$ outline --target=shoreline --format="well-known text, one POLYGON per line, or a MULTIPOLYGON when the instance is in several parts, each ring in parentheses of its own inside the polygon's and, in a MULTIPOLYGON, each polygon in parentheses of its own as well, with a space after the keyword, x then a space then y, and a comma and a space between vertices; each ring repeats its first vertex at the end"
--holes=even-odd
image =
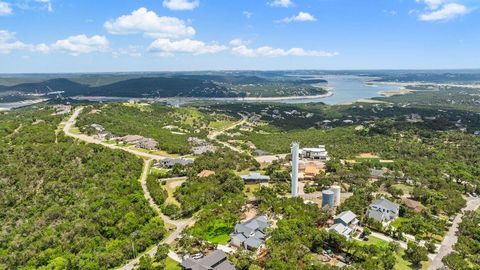
POLYGON ((16 102, 14 102, 0 103, 0 112, 10 111, 10 110, 19 108, 33 105, 50 100, 48 99, 37 99, 35 100, 27 100, 16 102))
POLYGON ((142 100, 151 101, 176 101, 176 100, 185 102, 200 101, 282 101, 287 100, 310 99, 316 99, 329 97, 335 94, 328 88, 327 93, 319 95, 301 96, 291 96, 269 97, 176 97, 154 98, 123 97, 94 96, 75 96, 70 98, 77 100, 103 101, 110 101, 133 100, 138 101, 142 100))

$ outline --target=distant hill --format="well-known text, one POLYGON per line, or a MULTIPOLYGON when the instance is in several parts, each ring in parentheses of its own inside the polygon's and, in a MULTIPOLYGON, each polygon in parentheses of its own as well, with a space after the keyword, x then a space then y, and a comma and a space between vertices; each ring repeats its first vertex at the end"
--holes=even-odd
POLYGON ((32 93, 45 94, 50 92, 54 92, 63 91, 65 96, 71 96, 84 94, 90 88, 86 85, 80 84, 69 80, 60 78, 61 79, 53 79, 41 82, 33 83, 25 83, 12 86, 1 89, 0 90, 14 91, 22 93, 32 93))
POLYGON ((99 96, 139 97, 173 97, 177 96, 190 97, 232 97, 239 96, 225 87, 220 86, 212 82, 198 79, 174 78, 158 77, 156 78, 147 78, 131 79, 107 85, 92 88, 88 91, 88 95, 99 96))
POLYGON ((233 97, 242 96, 242 94, 234 92, 223 86, 219 86, 211 81, 196 79, 157 77, 156 77, 154 78, 144 78, 130 79, 102 86, 92 87, 63 78, 59 79, 53 79, 35 83, 25 83, 12 86, 0 86, 0 91, 18 92, 24 94, 30 93, 43 94, 54 92, 62 91, 64 96, 75 96, 79 95, 92 96, 140 97, 173 97, 177 96, 190 97, 233 97))
MULTIPOLYGON (((310 95, 317 94, 323 90, 310 84, 327 83, 326 79, 287 77, 281 78, 265 77, 262 72, 258 76, 254 73, 238 74, 182 74, 170 73, 161 75, 143 74, 107 74, 83 75, 67 74, 61 78, 52 78, 53 75, 46 75, 42 81, 33 81, 36 77, 25 77, 25 82, 14 85, 0 85, 0 93, 14 93, 13 95, 20 96, 28 94, 43 94, 61 92, 63 97, 84 96, 130 97, 135 98, 188 97, 229 97, 310 95)), ((20 82, 23 77, 19 76, 12 78, 4 77, 2 82, 15 81, 20 82)))

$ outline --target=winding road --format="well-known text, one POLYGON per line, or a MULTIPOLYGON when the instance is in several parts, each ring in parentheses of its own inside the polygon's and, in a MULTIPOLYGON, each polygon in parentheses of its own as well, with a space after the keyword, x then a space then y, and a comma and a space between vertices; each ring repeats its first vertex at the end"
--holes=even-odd
POLYGON ((164 156, 152 154, 121 146, 109 144, 97 139, 90 136, 84 134, 80 134, 72 133, 71 130, 72 127, 75 126, 76 120, 78 116, 83 109, 83 107, 78 107, 74 112, 67 122, 65 124, 63 130, 66 135, 88 143, 96 144, 104 146, 113 149, 119 149, 130 153, 143 158, 150 159, 161 160, 169 157, 164 156))
MULTIPOLYGON (((145 199, 147 200, 151 208, 155 210, 166 224, 174 225, 175 229, 171 232, 169 236, 161 241, 160 244, 167 244, 169 245, 175 241, 181 234, 186 227, 193 225, 195 221, 193 217, 188 219, 182 220, 173 220, 166 216, 161 213, 160 207, 156 204, 151 195, 147 187, 147 183, 146 182, 151 165, 153 159, 149 159, 144 161, 144 165, 142 175, 140 179, 141 184, 144 194, 145 199)), ((130 261, 125 265, 121 267, 117 268, 117 270, 130 270, 134 268, 139 262, 140 256, 130 261)), ((182 258, 172 251, 170 251, 168 255, 170 258, 180 263, 182 258)), ((156 245, 141 255, 147 254, 152 257, 156 254, 158 246, 156 245)))
MULTIPOLYGON (((147 200, 151 208, 155 210, 165 223, 171 225, 176 228, 169 234, 167 238, 163 239, 160 243, 170 244, 177 239, 185 228, 194 224, 194 217, 183 220, 173 220, 162 214, 159 206, 154 201, 148 189, 146 182, 151 165, 153 160, 161 160, 169 157, 147 153, 124 147, 108 144, 85 134, 77 134, 71 132, 71 128, 75 125, 77 117, 83 109, 83 107, 78 107, 74 112, 70 118, 66 121, 63 130, 66 136, 72 137, 79 140, 89 143, 101 145, 113 149, 117 149, 125 151, 135 155, 144 159, 144 164, 142 174, 140 178, 140 182, 142 187, 145 199, 147 200)), ((119 270, 132 270, 139 262, 140 257, 147 254, 153 257, 157 251, 157 245, 156 245, 130 261, 126 264, 116 269, 119 270)), ((181 259, 177 254, 170 250, 168 256, 179 263, 181 259)))
POLYGON ((243 153, 244 151, 235 147, 228 143, 217 139, 217 137, 227 131, 235 128, 247 122, 248 118, 248 116, 239 113, 239 114, 242 118, 241 120, 230 126, 221 130, 213 132, 208 135, 208 139, 213 140, 222 145, 234 151, 239 153, 243 153))

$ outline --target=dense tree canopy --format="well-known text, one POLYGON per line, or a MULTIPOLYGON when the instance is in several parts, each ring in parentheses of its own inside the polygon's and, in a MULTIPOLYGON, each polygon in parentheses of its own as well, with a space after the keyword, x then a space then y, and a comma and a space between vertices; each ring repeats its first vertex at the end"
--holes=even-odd
POLYGON ((6 121, 8 127, 13 118, 17 129, 0 139, 0 216, 2 231, 0 235, 0 268, 15 269, 33 269, 45 267, 49 269, 107 269, 121 264, 161 239, 165 233, 163 223, 149 207, 143 196, 138 178, 141 172, 142 162, 132 155, 98 146, 74 142, 61 134, 54 133, 61 118, 51 116, 51 111, 43 110, 36 110, 32 112, 16 112, 0 115, 0 127, 6 121))

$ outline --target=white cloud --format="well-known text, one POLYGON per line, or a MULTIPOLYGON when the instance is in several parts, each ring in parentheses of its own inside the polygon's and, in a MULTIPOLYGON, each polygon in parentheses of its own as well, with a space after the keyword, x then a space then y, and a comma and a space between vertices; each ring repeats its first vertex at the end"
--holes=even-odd
POLYGON ((159 53, 164 56, 171 55, 178 53, 185 53, 197 55, 202 54, 211 54, 220 52, 229 48, 222 45, 214 44, 208 45, 201 41, 189 39, 185 39, 176 41, 171 41, 173 40, 163 38, 159 38, 152 43, 149 48, 149 51, 159 53))
POLYGON ((290 0, 274 0, 268 4, 271 6, 280 7, 289 7, 293 6, 293 2, 290 0))
POLYGON ((0 16, 4 15, 8 15, 12 14, 12 9, 9 3, 1 1, 0 2, 0 16))
POLYGON ((253 13, 248 11, 243 11, 242 13, 246 18, 250 19, 253 15, 253 13))
POLYGON ((169 9, 174 10, 192 10, 198 7, 200 3, 199 4, 199 0, 164 0, 163 2, 163 6, 169 9))
POLYGON ((154 12, 142 7, 134 11, 128 15, 124 15, 113 20, 105 22, 104 27, 112 34, 128 34, 143 33, 148 36, 158 38, 176 38, 189 37, 195 35, 195 31, 193 27, 188 26, 184 21, 175 17, 159 16, 154 12))
POLYGON ((76 55, 98 51, 107 51, 109 48, 109 41, 103 36, 95 35, 90 37, 83 35, 71 36, 65 39, 56 41, 54 44, 48 45, 44 43, 32 44, 25 43, 16 39, 14 32, 10 32, 6 30, 0 30, 0 53, 8 54, 14 51, 26 51, 44 53, 48 53, 54 51, 61 51, 76 55))
POLYGON ((301 22, 312 21, 316 21, 316 19, 314 16, 307 12, 299 12, 297 15, 290 17, 285 18, 277 22, 283 22, 287 23, 294 22, 301 22))
POLYGON ((469 11, 466 6, 460 4, 454 3, 450 3, 444 5, 437 9, 430 12, 424 13, 419 15, 419 19, 423 21, 443 21, 453 19, 460 16, 467 14, 469 11))
POLYGON ((19 50, 45 53, 49 51, 49 49, 47 45, 42 43, 43 44, 32 45, 34 44, 28 44, 17 40, 14 32, 10 32, 5 30, 0 30, 0 53, 7 54, 13 51, 19 50))
POLYGON ((335 56, 339 54, 338 52, 330 52, 311 50, 306 50, 302 48, 292 48, 287 50, 279 48, 274 48, 269 46, 265 46, 257 48, 250 48, 245 45, 242 45, 231 48, 233 53, 241 56, 250 57, 257 57, 261 56, 270 57, 298 56, 324 57, 330 57, 335 56))
POLYGON ((96 35, 89 37, 83 34, 81 35, 71 36, 65 39, 56 41, 55 43, 51 45, 51 48, 57 50, 66 52, 76 56, 83 53, 88 53, 98 51, 106 51, 109 47, 109 43, 106 37, 102 36, 96 35))
POLYGON ((425 9, 423 11, 415 10, 411 11, 410 14, 417 14, 419 20, 426 21, 447 21, 466 14, 470 12, 470 10, 466 5, 460 4, 458 0, 416 0, 416 2, 421 3, 425 5, 425 9))

